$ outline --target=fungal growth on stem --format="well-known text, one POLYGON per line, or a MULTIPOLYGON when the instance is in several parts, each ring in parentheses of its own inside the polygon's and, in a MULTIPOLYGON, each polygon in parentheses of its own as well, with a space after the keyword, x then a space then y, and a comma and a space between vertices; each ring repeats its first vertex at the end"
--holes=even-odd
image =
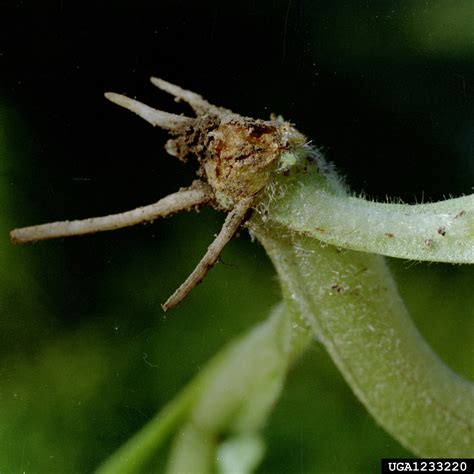
POLYGON ((189 104, 196 114, 195 118, 178 115, 154 109, 140 102, 116 93, 106 93, 105 97, 114 103, 135 113, 153 125, 169 131, 174 137, 165 144, 166 151, 180 160, 197 159, 199 163, 198 178, 189 188, 183 188, 153 204, 122 213, 89 219, 57 222, 16 229, 11 232, 11 238, 14 243, 24 243, 54 238, 94 233, 130 226, 168 216, 179 211, 197 208, 205 204, 229 213, 221 230, 195 269, 184 282, 162 306, 165 311, 178 305, 201 280, 217 261, 222 250, 249 216, 251 211, 282 154, 304 144, 305 138, 290 124, 281 120, 267 121, 240 116, 227 109, 211 105, 199 95, 157 78, 151 78, 151 82, 160 89, 173 95, 177 101, 183 101, 189 104))

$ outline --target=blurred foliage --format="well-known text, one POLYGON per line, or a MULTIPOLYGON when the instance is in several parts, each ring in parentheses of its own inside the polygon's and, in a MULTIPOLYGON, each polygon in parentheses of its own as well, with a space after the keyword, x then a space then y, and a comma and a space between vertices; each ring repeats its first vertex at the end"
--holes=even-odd
MULTIPOLYGON (((103 101, 102 94, 107 89, 130 93, 167 110, 184 110, 147 84, 147 77, 153 73, 202 93, 212 101, 248 115, 263 116, 275 111, 292 120, 320 145, 343 172, 354 189, 383 200, 387 195, 413 201, 471 192, 474 175, 473 55, 472 2, 269 1, 249 1, 230 6, 215 2, 162 2, 152 8, 147 2, 124 2, 113 11, 71 12, 60 2, 51 2, 51 9, 38 16, 18 1, 4 7, 0 62, 0 269, 0 471, 5 472, 88 472, 142 425, 191 378, 222 345, 263 318, 278 300, 279 288, 272 268, 259 246, 251 243, 244 233, 225 250, 221 262, 178 309, 164 316, 159 305, 192 269, 222 222, 222 216, 209 210, 177 216, 152 225, 113 233, 19 247, 10 246, 7 233, 12 227, 54 220, 104 214, 150 202, 191 181, 193 172, 163 155, 164 135, 103 101)), ((375 424, 350 392, 321 346, 316 344, 289 376, 287 387, 266 431, 269 452, 259 472, 367 473, 377 470, 380 457, 410 455, 375 424)), ((472 268, 391 261, 402 293, 423 335, 452 368, 474 380, 474 307, 472 268)))

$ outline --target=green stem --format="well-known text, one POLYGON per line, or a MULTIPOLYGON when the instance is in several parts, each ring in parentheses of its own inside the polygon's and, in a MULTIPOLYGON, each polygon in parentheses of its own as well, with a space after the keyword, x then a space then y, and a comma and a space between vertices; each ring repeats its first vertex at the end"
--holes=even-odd
POLYGON ((281 392, 289 365, 305 350, 311 340, 311 334, 306 327, 294 320, 294 314, 286 309, 286 305, 281 305, 272 312, 268 319, 256 327, 247 335, 230 345, 221 359, 221 364, 213 372, 202 391, 196 398, 184 429, 176 435, 170 459, 168 474, 177 474, 185 471, 182 467, 192 465, 190 458, 192 452, 196 459, 196 464, 202 467, 201 472, 213 472, 208 455, 203 453, 214 452, 216 459, 220 446, 216 439, 227 444, 228 458, 244 462, 248 470, 255 462, 254 456, 259 457, 260 449, 255 449, 255 442, 248 443, 261 429, 281 392), (204 445, 198 449, 190 450, 198 445, 198 437, 204 445), (247 453, 242 456, 242 446, 247 453), (231 442, 239 439, 247 442, 231 442), (230 455, 229 451, 235 451, 235 455, 230 455))
POLYGON ((198 378, 191 383, 182 393, 173 400, 146 425, 137 434, 132 437, 107 459, 96 471, 97 474, 129 474, 140 472, 140 468, 155 454, 157 449, 167 438, 174 428, 182 422, 190 408, 202 381, 198 378))
POLYGON ((311 164, 307 161, 316 151, 302 148, 296 164, 284 174, 276 175, 274 180, 267 190, 267 199, 262 201, 271 220, 289 229, 308 234, 321 241, 344 248, 402 258, 418 260, 457 263, 474 263, 474 194, 458 198, 432 203, 414 205, 372 202, 360 198, 349 196, 332 172, 328 173, 323 170, 327 166, 321 156, 315 155, 311 164))
POLYGON ((214 472, 215 458, 215 452, 217 445, 217 440, 206 431, 202 431, 192 424, 189 424, 178 432, 175 441, 166 470, 166 474, 181 474, 185 473, 200 474, 208 474, 214 472))
MULTIPOLYGON (((206 367, 186 388, 140 431, 128 441, 97 469, 97 474, 131 474, 140 471, 152 459, 159 447, 173 432, 177 432, 168 467, 170 473, 187 472, 187 467, 193 466, 194 472, 211 472, 210 463, 214 463, 213 455, 219 447, 217 440, 225 433, 248 440, 259 430, 264 423, 283 386, 285 375, 290 364, 306 349, 312 338, 307 328, 296 320, 294 314, 282 304, 273 311, 270 317, 240 339, 231 343, 215 356, 206 367)), ((255 451, 255 443, 250 443, 249 452, 255 451)), ((235 443, 238 449, 247 444, 235 443)))
POLYGON ((272 260, 284 285, 286 299, 299 308, 300 314, 313 329, 314 334, 322 341, 341 372, 359 399, 379 423, 404 445, 418 455, 436 457, 474 457, 474 385, 462 379, 450 370, 432 351, 420 335, 409 317, 382 256, 340 249, 314 239, 262 221, 257 215, 250 224, 251 230, 264 246, 272 260))
POLYGON ((216 370, 221 364, 229 348, 226 348, 215 356, 208 364, 205 369, 188 384, 177 397, 170 402, 136 434, 129 439, 116 451, 96 470, 96 474, 132 474, 137 472, 155 455, 158 448, 188 416, 196 400, 216 370))

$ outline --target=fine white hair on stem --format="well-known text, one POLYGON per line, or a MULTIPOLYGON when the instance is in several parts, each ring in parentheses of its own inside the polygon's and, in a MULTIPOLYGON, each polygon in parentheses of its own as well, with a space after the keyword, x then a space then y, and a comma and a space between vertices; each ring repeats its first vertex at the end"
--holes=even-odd
POLYGON ((178 305, 202 280, 218 259, 220 254, 225 246, 233 237, 245 219, 247 213, 253 204, 255 198, 254 196, 240 200, 227 216, 221 230, 209 247, 201 260, 189 276, 168 299, 162 306, 163 310, 167 311, 178 305))
POLYGON ((454 263, 474 263, 474 194, 438 202, 413 205, 375 202, 348 195, 331 173, 323 177, 329 185, 315 190, 314 183, 321 178, 320 169, 328 169, 322 159, 314 166, 299 165, 289 177, 278 175, 273 185, 281 191, 278 199, 274 199, 271 192, 272 188, 268 188, 266 200, 259 206, 273 222, 304 235, 309 235, 327 244, 342 248, 413 260, 454 263))
POLYGON ((63 221, 16 229, 10 232, 10 236, 13 243, 25 243, 56 238, 95 233, 105 231, 113 230, 146 222, 150 222, 159 217, 164 217, 183 210, 189 210, 197 206, 205 204, 212 200, 213 196, 209 186, 199 181, 195 181, 191 187, 182 189, 163 198, 155 203, 121 213, 81 220, 63 221))
POLYGON ((104 94, 108 100, 135 113, 151 124, 167 130, 174 131, 186 126, 193 126, 195 119, 158 110, 140 102, 123 95, 110 92, 104 94))

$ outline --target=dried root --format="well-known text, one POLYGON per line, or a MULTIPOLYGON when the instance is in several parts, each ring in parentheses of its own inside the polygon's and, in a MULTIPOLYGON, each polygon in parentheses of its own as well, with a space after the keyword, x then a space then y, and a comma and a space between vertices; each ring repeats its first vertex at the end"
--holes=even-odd
POLYGON ((218 260, 220 254, 225 246, 233 237, 239 229, 252 206, 253 198, 248 198, 238 203, 230 213, 228 214, 221 230, 209 247, 205 254, 193 271, 188 277, 168 299, 162 306, 164 311, 171 309, 180 303, 190 292, 195 287, 201 282, 207 273, 215 264, 218 260))
POLYGON ((182 189, 177 192, 167 196, 153 204, 116 214, 79 220, 54 222, 40 225, 16 229, 10 232, 10 236, 13 243, 18 244, 63 237, 91 234, 104 231, 114 230, 147 222, 151 222, 160 217, 165 217, 180 211, 189 210, 208 203, 212 200, 212 193, 209 186, 199 181, 195 181, 191 187, 182 189))
POLYGON ((222 250, 238 230, 256 201, 259 193, 265 186, 281 153, 306 140, 289 124, 280 120, 265 121, 241 116, 227 109, 210 104, 199 95, 157 78, 150 78, 153 85, 191 106, 198 117, 193 118, 154 109, 145 104, 116 93, 106 93, 105 97, 114 103, 135 113, 151 124, 169 131, 175 138, 169 140, 165 147, 168 153, 185 161, 192 155, 200 162, 200 168, 198 174, 201 179, 193 183, 191 187, 182 189, 153 204, 118 214, 81 220, 57 222, 13 230, 10 234, 12 242, 21 243, 107 231, 151 221, 180 211, 187 210, 206 204, 228 212, 224 225, 204 256, 187 279, 163 305, 165 311, 178 305, 195 286, 200 283, 208 271, 217 261, 222 250))

